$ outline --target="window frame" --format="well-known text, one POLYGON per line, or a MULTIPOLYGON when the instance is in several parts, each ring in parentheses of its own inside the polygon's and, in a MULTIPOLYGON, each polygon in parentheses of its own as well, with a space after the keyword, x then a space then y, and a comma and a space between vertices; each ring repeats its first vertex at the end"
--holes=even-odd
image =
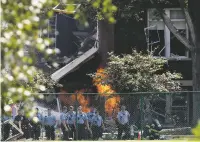
MULTIPOLYGON (((150 19, 150 11, 151 13, 152 9, 155 9, 156 8, 151 8, 147 10, 147 28, 145 28, 145 30, 154 25, 151 24, 151 22, 161 22, 164 24, 164 46, 165 45, 162 50, 164 50, 164 55, 165 53, 164 57, 166 58, 178 60, 189 60, 187 59, 191 60, 191 58, 189 56, 189 52, 185 47, 185 55, 183 56, 171 56, 171 47, 172 49, 170 42, 171 44, 171 36, 170 31, 167 26, 163 23, 163 20, 162 19, 158 20, 154 20, 150 19)), ((187 24, 185 19, 171 19, 172 22, 185 22, 185 28, 181 30, 186 30, 186 38, 189 38, 189 32, 187 24)), ((173 10, 181 10, 181 8, 165 8, 164 10, 168 17, 170 17, 170 11, 173 10)), ((151 45, 148 43, 147 47, 149 51, 151 45)), ((158 26, 159 23, 157 23, 158 26)), ((163 25, 159 26, 160 27, 163 25)), ((156 29, 159 30, 161 29, 156 29)), ((179 29, 178 27, 177 29, 179 29)))

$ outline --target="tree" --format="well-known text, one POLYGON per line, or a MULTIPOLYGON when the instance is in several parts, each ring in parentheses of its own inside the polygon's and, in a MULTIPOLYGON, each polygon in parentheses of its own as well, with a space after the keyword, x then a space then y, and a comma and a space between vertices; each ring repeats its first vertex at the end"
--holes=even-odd
MULTIPOLYGON (((168 28, 180 42, 184 44, 187 49, 191 52, 192 60, 192 67, 193 87, 193 91, 200 91, 200 26, 199 28, 200 23, 200 19, 198 15, 199 11, 198 2, 197 0, 189 0, 187 1, 183 0, 179 0, 180 6, 181 7, 185 17, 187 25, 189 28, 190 34, 190 38, 188 39, 180 34, 177 30, 168 16, 163 12, 161 8, 157 7, 160 6, 153 0, 151 0, 151 3, 154 4, 159 13, 163 20, 165 24, 168 28), (188 6, 186 5, 188 2, 188 6)), ((200 112, 199 114, 200 107, 199 102, 200 104, 200 97, 199 93, 194 93, 193 96, 193 124, 195 125, 200 117, 200 112)))
MULTIPOLYGON (((160 58, 156 58, 151 54, 147 54, 139 53, 135 51, 131 54, 125 54, 121 56, 114 55, 113 53, 110 54, 109 61, 105 70, 102 70, 101 74, 97 73, 92 77, 96 80, 95 84, 107 84, 111 85, 112 89, 118 92, 155 92, 167 92, 180 90, 180 83, 175 80, 180 79, 181 75, 177 73, 170 73, 169 71, 165 71, 164 67, 167 60, 160 58)), ((149 94, 148 96, 144 97, 145 105, 147 106, 145 110, 145 114, 149 121, 151 120, 152 116, 150 112, 152 112, 156 115, 160 115, 164 118, 166 123, 171 123, 170 118, 165 116, 171 116, 171 110, 170 103, 167 99, 171 95, 166 95, 166 114, 160 114, 154 110, 150 109, 151 101, 157 97, 162 97, 158 95, 153 95, 149 94)), ((127 98, 130 99, 135 99, 131 102, 139 101, 137 96, 127 98)), ((137 108, 137 103, 136 105, 132 108, 137 108)), ((110 91, 109 87, 106 88, 110 91)), ((133 111, 137 113, 137 110, 133 111)))
MULTIPOLYGON (((132 54, 125 54, 122 56, 118 56, 111 53, 109 59, 107 66, 104 73, 107 77, 103 79, 103 82, 112 86, 112 88, 118 92, 163 92, 175 91, 180 89, 180 85, 179 82, 178 82, 173 79, 180 79, 181 75, 177 73, 171 73, 168 71, 164 71, 164 65, 168 61, 162 58, 154 58, 151 54, 147 55, 143 55, 142 53, 138 53, 134 50, 132 54)), ((95 76, 98 78, 98 74, 95 76)))
MULTIPOLYGON (((144 20, 145 16, 144 15, 146 9, 150 7, 151 8, 155 8, 157 11, 159 17, 161 17, 165 24, 173 35, 184 45, 187 50, 191 52, 192 60, 193 91, 200 91, 200 46, 199 42, 200 32, 199 23, 200 25, 200 19, 198 15, 199 11, 198 4, 199 1, 195 0, 175 0, 177 1, 171 0, 146 0, 124 1, 122 2, 118 0, 113 0, 113 1, 116 5, 118 7, 118 11, 116 17, 120 19, 125 19, 128 21, 131 19, 135 19, 138 21, 144 20), (165 13, 163 9, 170 6, 177 7, 181 7, 182 10, 184 14, 189 31, 190 35, 190 38, 188 39, 181 34, 175 27, 170 19, 165 13)), ((200 95, 197 93, 193 93, 193 123, 196 124, 198 119, 200 118, 200 112, 199 114, 200 107, 199 102, 200 104, 200 95)))
MULTIPOLYGON (((15 103, 18 101, 22 101, 33 102, 34 98, 40 97, 37 93, 46 89, 51 88, 56 84, 44 73, 37 68, 35 64, 37 60, 36 52, 40 52, 49 57, 57 53, 58 49, 49 49, 45 48, 50 45, 52 41, 47 38, 42 38, 39 36, 40 32, 39 27, 43 27, 47 28, 47 22, 48 18, 52 16, 53 12, 52 8, 58 4, 58 0, 34 0, 30 1, 24 0, 17 1, 9 0, 1 0, 1 6, 2 6, 0 10, 1 14, 1 26, 2 36, 0 42, 2 46, 1 51, 1 67, 2 71, 1 78, 1 98, 3 107, 8 111, 9 106, 7 105, 10 99, 15 103), (24 54, 28 51, 28 55, 24 54)), ((87 24, 86 17, 86 10, 91 8, 98 9, 97 11, 109 21, 114 22, 113 11, 116 11, 116 7, 112 3, 112 1, 108 0, 101 1, 97 0, 93 0, 91 1, 87 1, 82 5, 86 5, 86 7, 82 6, 76 13, 74 17, 83 21, 87 24)), ((74 0, 70 0, 66 2, 68 5, 63 9, 68 11, 72 11, 76 8, 72 4, 78 2, 74 0)), ((59 2, 63 3, 67 1, 64 0, 59 2)))

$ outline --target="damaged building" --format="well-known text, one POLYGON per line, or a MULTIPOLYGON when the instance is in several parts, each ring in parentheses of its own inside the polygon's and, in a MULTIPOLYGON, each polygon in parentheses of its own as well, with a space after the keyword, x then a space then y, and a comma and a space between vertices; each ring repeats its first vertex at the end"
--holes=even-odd
MULTIPOLYGON (((107 60, 108 52, 113 51, 117 53, 130 53, 132 49, 123 48, 122 46, 126 39, 120 39, 120 22, 115 25, 111 25, 104 21, 93 22, 89 24, 89 28, 84 26, 74 19, 72 15, 55 12, 53 17, 48 21, 48 29, 50 29, 47 36, 53 39, 54 43, 48 48, 58 48, 61 52, 52 59, 60 65, 57 69, 50 65, 53 62, 47 62, 42 59, 40 63, 38 63, 45 71, 50 73, 52 79, 63 85, 63 88, 55 88, 54 93, 74 93, 78 94, 91 93, 83 97, 80 94, 78 98, 84 100, 83 104, 86 104, 85 109, 87 112, 89 107, 94 106, 100 107, 99 101, 103 98, 98 98, 93 94, 98 92, 96 87, 93 83, 93 79, 88 74, 96 72, 98 68, 105 67, 107 60), (101 40, 98 39, 100 35, 101 40)), ((183 77, 181 84, 185 90, 192 90, 191 55, 183 46, 173 35, 164 24, 162 20, 154 17, 154 8, 146 9, 145 15, 146 19, 145 21, 146 27, 143 23, 136 28, 143 30, 135 30, 139 32, 143 31, 143 36, 145 37, 139 40, 146 45, 140 46, 142 50, 147 49, 150 51, 155 51, 153 56, 160 57, 165 57, 168 61, 168 70, 182 73, 183 77)), ((184 117, 184 123, 190 124, 191 120, 189 116, 192 116, 191 105, 192 96, 188 94, 182 94, 178 95, 161 98, 168 100, 169 108, 171 113, 181 112, 179 117, 184 117)), ((178 8, 166 8, 166 12, 173 22, 178 30, 187 36, 189 35, 186 23, 180 9, 178 8)), ((59 98, 61 105, 73 105, 73 100, 74 98, 69 95, 60 94, 55 97, 59 98)), ((159 105, 162 110, 166 110, 167 103, 163 104, 162 100, 155 100, 153 105, 159 105)), ((49 102, 54 104, 54 109, 56 109, 57 101, 53 99, 49 102)), ((137 38, 131 37, 134 39, 130 42, 136 42, 137 38)), ((165 119, 166 118, 162 118, 164 123, 165 119)))

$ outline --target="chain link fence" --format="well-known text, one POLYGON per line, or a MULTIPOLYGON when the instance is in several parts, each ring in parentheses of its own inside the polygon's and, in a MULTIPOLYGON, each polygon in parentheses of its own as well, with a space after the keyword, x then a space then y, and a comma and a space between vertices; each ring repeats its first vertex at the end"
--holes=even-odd
MULTIPOLYGON (((68 138, 75 140, 95 140, 100 139, 104 140, 131 139, 172 139, 178 136, 187 135, 191 135, 191 129, 193 118, 193 95, 200 95, 200 91, 198 92, 182 92, 160 93, 151 92, 129 93, 100 94, 96 93, 85 93, 80 91, 75 93, 59 93, 51 94, 52 98, 48 98, 50 94, 43 94, 46 95, 45 99, 36 101, 38 102, 39 111, 42 112, 43 117, 47 117, 47 110, 49 107, 52 111, 52 115, 55 115, 58 122, 58 124, 55 130, 57 139, 62 139, 65 134, 61 129, 62 123, 60 119, 60 113, 64 111, 63 108, 65 105, 70 111, 70 106, 74 106, 74 127, 69 127, 68 134, 68 138), (96 113, 93 113, 94 110, 98 111, 103 120, 103 124, 96 125, 98 120, 94 120, 96 113), (87 119, 83 118, 84 122, 80 120, 82 116, 79 115, 79 106, 81 106, 83 114, 87 114, 87 119), (122 105, 126 107, 126 111, 120 113, 122 105), (126 121, 126 116, 129 116, 129 121, 126 121), (88 123, 88 127, 86 122, 86 119, 88 123)), ((41 126, 42 129, 40 137, 41 140, 45 140, 47 136, 44 129, 46 124, 44 122, 41 126)))

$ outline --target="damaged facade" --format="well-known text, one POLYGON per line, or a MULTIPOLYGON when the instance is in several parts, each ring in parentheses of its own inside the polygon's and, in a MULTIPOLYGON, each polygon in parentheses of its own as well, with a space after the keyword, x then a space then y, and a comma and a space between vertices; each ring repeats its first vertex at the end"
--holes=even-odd
MULTIPOLYGON (((104 21, 94 23, 89 27, 85 27, 75 20, 70 15, 55 13, 53 17, 49 21, 48 25, 51 31, 49 31, 47 36, 54 39, 54 42, 50 48, 54 47, 59 48, 61 52, 58 56, 54 57, 54 61, 59 62, 59 68, 55 69, 49 64, 41 60, 40 65, 45 67, 47 71, 50 71, 52 79, 62 84, 63 88, 56 88, 54 92, 78 92, 79 94, 84 93, 97 93, 97 88, 93 84, 93 79, 86 74, 95 73, 100 66, 105 66, 107 59, 107 52, 114 51, 117 53, 129 53, 132 51, 120 46, 124 44, 119 38, 120 31, 116 28, 120 28, 120 23, 115 25, 115 30, 113 26, 108 24, 104 21), (98 39, 100 35, 101 40, 98 39)), ((145 27, 143 27, 144 23, 138 27, 131 27, 134 28, 141 28, 143 31, 143 36, 146 38, 140 39, 144 45, 135 48, 140 48, 144 50, 154 51, 154 56, 159 57, 157 58, 163 57, 168 59, 168 70, 182 73, 183 77, 181 81, 182 87, 187 90, 192 90, 192 66, 190 53, 183 46, 173 35, 164 24, 162 20, 155 16, 154 9, 152 8, 146 11, 145 27)), ((177 111, 181 111, 184 114, 188 114, 192 115, 190 110, 192 109, 190 104, 192 99, 187 93, 174 96, 169 96, 165 98, 168 101, 164 105, 159 99, 153 103, 160 104, 161 108, 166 110, 166 105, 172 114, 177 111)), ((189 35, 186 23, 180 9, 178 8, 166 8, 166 12, 171 19, 178 30, 189 38, 189 35)), ((85 102, 87 102, 88 106, 94 106, 100 102, 96 99, 95 95, 90 95, 90 98, 85 97, 85 102)), ((64 104, 69 104, 71 103, 61 100, 66 100, 66 96, 60 95, 61 103, 64 104)), ((189 124, 191 120, 188 116, 185 121, 189 124)), ((137 42, 137 38, 133 38, 133 42, 137 42)))

